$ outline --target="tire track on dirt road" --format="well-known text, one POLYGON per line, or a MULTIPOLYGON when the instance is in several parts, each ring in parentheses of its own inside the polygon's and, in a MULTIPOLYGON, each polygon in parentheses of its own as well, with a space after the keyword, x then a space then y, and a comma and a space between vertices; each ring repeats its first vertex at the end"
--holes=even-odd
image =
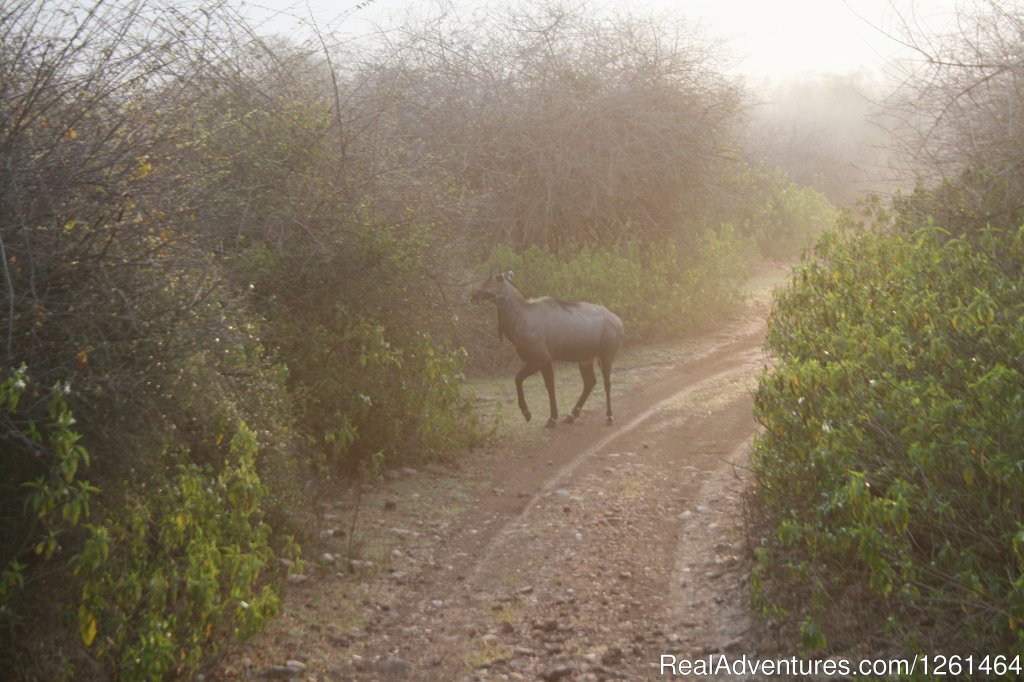
POLYGON ((742 486, 731 466, 744 463, 753 426, 749 389, 760 366, 759 340, 748 337, 714 353, 691 378, 663 397, 648 404, 625 425, 566 457, 519 513, 500 525, 465 577, 466 608, 452 623, 451 633, 466 633, 440 659, 457 665, 439 665, 435 679, 654 679, 662 652, 694 657, 713 651, 737 651, 749 626, 741 562, 740 510, 742 486))
MULTIPOLYGON (((749 375, 751 360, 751 349, 743 348, 746 352, 737 357, 746 357, 747 363, 725 369, 695 382, 688 383, 685 387, 645 408, 624 425, 616 427, 609 433, 581 451, 564 464, 545 481, 538 493, 532 496, 520 514, 507 522, 505 526, 523 522, 534 508, 556 489, 563 487, 577 469, 583 464, 601 452, 607 450, 617 442, 654 419, 672 405, 683 402, 717 382, 734 380, 738 377, 745 377, 749 375)), ((478 562, 478 568, 487 562, 499 547, 504 532, 499 531, 478 562)), ((749 439, 749 434, 741 434, 740 439, 741 444, 745 445, 749 439)))
POLYGON ((693 358, 619 398, 617 413, 633 415, 611 430, 585 419, 544 432, 537 443, 515 450, 493 464, 484 493, 472 499, 472 507, 455 520, 433 553, 434 568, 423 572, 414 594, 393 606, 394 621, 419 623, 405 629, 399 644, 394 637, 362 651, 365 679, 386 679, 396 660, 406 664, 402 679, 434 680, 547 679, 649 679, 661 651, 693 655, 736 646, 748 626, 740 562, 740 486, 728 461, 743 462, 753 426, 750 392, 762 361, 763 313, 758 311, 696 346, 693 358))

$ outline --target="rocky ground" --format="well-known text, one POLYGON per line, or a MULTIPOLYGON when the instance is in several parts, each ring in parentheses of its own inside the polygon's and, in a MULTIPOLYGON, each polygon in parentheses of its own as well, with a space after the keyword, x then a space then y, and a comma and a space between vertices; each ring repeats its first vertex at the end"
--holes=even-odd
MULTIPOLYGON (((742 314, 729 319, 718 332, 688 341, 684 353, 633 367, 617 400, 615 426, 604 426, 602 396, 595 395, 580 419, 549 430, 532 424, 527 436, 505 437, 451 465, 393 472, 385 482, 349 492, 326 510, 323 546, 308 558, 304 574, 292 576, 282 615, 256 640, 226 659, 212 675, 227 678, 275 677, 314 680, 640 680, 670 677, 661 657, 692 659, 717 653, 755 658, 763 638, 748 611, 749 552, 744 534, 742 498, 751 478, 745 468, 754 427, 751 394, 764 362, 762 348, 768 299, 761 291, 742 314)), ((511 375, 506 392, 485 399, 514 401, 511 375)))

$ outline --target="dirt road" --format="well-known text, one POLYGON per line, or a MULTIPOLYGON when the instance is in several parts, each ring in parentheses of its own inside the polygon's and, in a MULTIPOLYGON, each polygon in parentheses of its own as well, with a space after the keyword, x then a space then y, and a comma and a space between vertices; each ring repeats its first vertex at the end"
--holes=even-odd
POLYGON ((392 480, 366 490, 359 500, 359 523, 352 527, 354 495, 347 495, 325 517, 337 527, 305 571, 309 577, 290 589, 282 614, 258 640, 222 665, 218 674, 239 677, 276 676, 313 680, 661 680, 661 654, 692 658, 714 652, 753 656, 752 623, 748 615, 741 496, 749 476, 743 470, 755 425, 751 415, 751 392, 764 361, 761 348, 768 302, 762 294, 716 333, 689 342, 686 356, 673 363, 633 368, 632 386, 617 394, 617 424, 605 427, 601 406, 592 405, 576 423, 532 431, 530 442, 489 448, 461 466, 401 472, 392 480))

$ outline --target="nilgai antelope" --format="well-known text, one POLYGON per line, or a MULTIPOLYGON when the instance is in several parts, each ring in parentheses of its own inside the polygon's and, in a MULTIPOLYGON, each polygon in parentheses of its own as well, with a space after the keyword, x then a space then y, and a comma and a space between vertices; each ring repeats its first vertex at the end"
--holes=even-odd
POLYGON ((596 383, 593 360, 598 359, 602 372, 607 405, 606 412, 608 425, 613 421, 610 393, 612 361, 621 344, 624 335, 623 324, 619 317, 602 306, 586 302, 564 302, 550 297, 528 298, 512 283, 511 272, 490 276, 472 296, 472 302, 492 301, 497 305, 499 339, 506 337, 511 340, 524 365, 515 378, 519 406, 527 422, 532 418, 523 393, 523 381, 538 371, 542 372, 550 403, 550 418, 545 426, 554 427, 558 418, 552 361, 578 362, 584 386, 581 396, 566 421, 571 422, 577 417, 596 383))

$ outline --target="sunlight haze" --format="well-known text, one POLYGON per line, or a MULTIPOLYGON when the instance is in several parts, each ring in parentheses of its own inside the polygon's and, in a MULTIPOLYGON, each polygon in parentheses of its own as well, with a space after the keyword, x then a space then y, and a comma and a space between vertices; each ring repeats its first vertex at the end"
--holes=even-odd
MULTIPOLYGON (((680 19, 699 26, 707 39, 723 41, 731 63, 730 72, 757 80, 784 80, 811 74, 865 72, 877 73, 886 61, 909 53, 897 40, 902 17, 918 24, 937 28, 947 23, 954 11, 954 0, 790 0, 768 3, 758 0, 654 0, 650 2, 594 3, 597 7, 607 6, 610 11, 628 11, 680 19)), ((300 40, 307 35, 311 15, 322 31, 358 37, 372 33, 377 29, 401 25, 406 18, 434 15, 442 4, 411 0, 377 0, 369 3, 283 0, 262 0, 246 4, 264 33, 285 35, 300 40)), ((449 7, 462 14, 489 8, 500 8, 511 3, 480 0, 453 0, 449 7)))

